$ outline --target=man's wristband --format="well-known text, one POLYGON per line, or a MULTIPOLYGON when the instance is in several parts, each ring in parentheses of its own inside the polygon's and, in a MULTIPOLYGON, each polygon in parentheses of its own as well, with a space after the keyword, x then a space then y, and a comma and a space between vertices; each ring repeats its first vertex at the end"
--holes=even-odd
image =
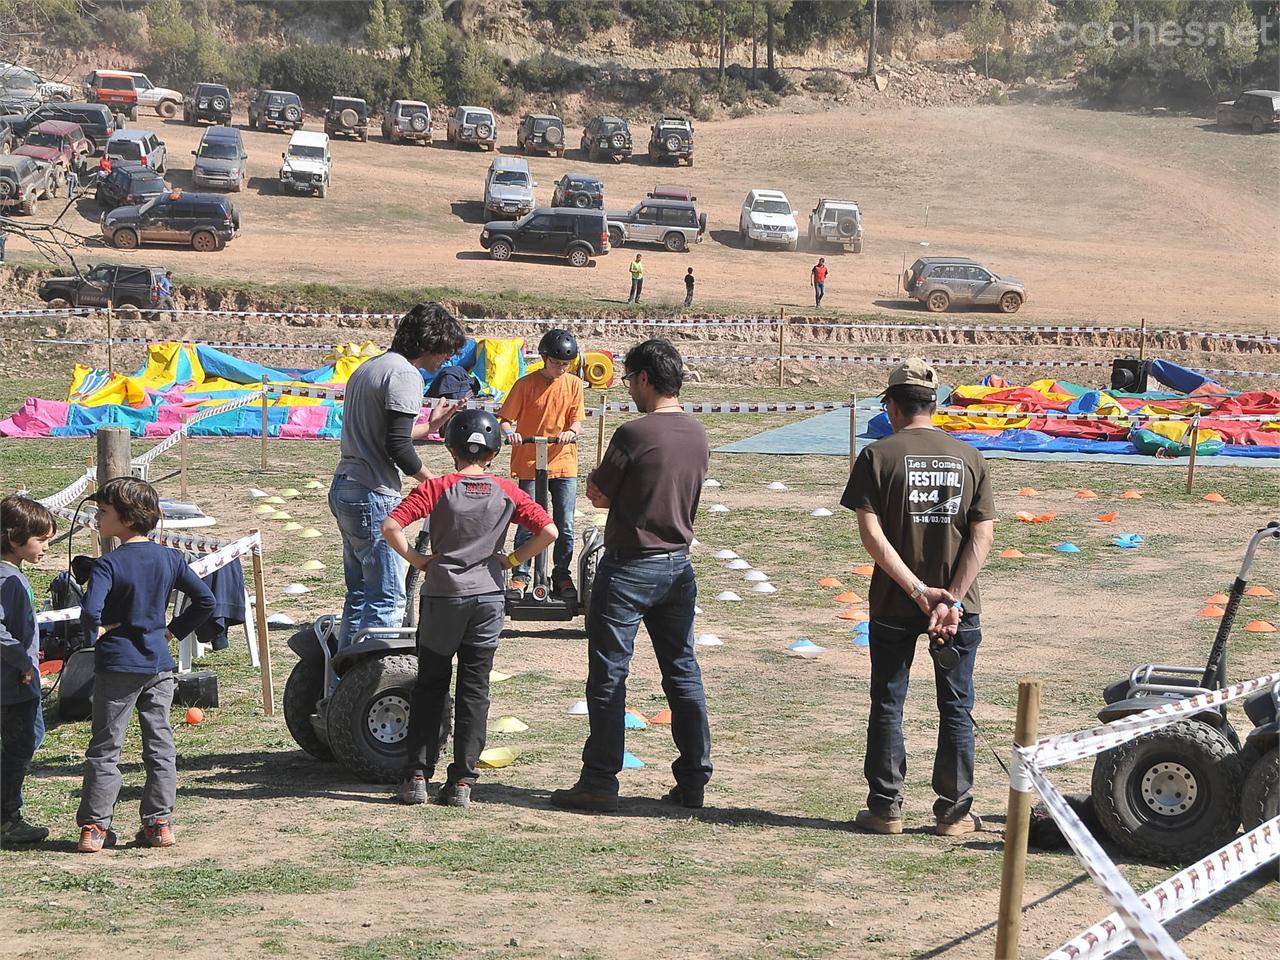
POLYGON ((922 582, 918 581, 913 589, 910 593, 910 597, 912 600, 916 600, 923 596, 927 589, 927 585, 922 582))
POLYGON ((962 600, 958 599, 951 604, 952 608, 957 610, 963 616, 965 612, 965 608, 962 600))
POLYGON ((517 556, 516 552, 512 551, 507 556, 508 563, 513 568, 518 567, 521 562, 517 556))

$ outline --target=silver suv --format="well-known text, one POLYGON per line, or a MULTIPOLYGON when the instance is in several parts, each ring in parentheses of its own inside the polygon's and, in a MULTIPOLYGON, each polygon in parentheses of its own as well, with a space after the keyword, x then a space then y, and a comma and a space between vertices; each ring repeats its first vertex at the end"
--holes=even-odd
POLYGON ((985 306, 995 306, 1005 314, 1016 313, 1026 299, 1025 285, 1019 280, 996 275, 974 260, 967 258, 930 257, 918 259, 903 274, 904 288, 909 295, 926 306, 932 312, 944 312, 953 304, 985 306))
POLYGON ((516 219, 531 212, 535 206, 533 188, 537 186, 530 173, 528 162, 525 158, 497 156, 492 162, 486 177, 484 196, 485 219, 516 219))
POLYGON ((424 101, 397 100, 392 102, 383 115, 381 125, 383 137, 394 144, 403 140, 417 141, 425 145, 431 145, 433 141, 433 120, 430 108, 424 101))
POLYGON ((490 109, 479 107, 462 105, 453 110, 448 117, 446 135, 449 142, 457 144, 475 144, 483 150, 495 150, 498 128, 496 118, 490 109))

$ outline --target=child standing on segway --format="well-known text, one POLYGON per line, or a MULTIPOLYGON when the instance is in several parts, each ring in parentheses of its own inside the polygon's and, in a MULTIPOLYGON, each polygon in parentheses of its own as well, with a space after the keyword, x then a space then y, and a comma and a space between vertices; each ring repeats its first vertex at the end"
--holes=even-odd
POLYGON ((489 702, 489 679, 504 618, 504 583, 506 572, 539 553, 556 541, 557 531, 548 514, 512 481, 491 476, 487 469, 502 448, 502 432, 495 416, 483 410, 464 410, 454 415, 445 428, 445 444, 454 457, 456 472, 422 482, 391 512, 380 528, 385 541, 406 561, 424 573, 417 641, 418 673, 411 700, 407 735, 408 759, 396 799, 408 805, 425 803, 440 751, 440 727, 456 654, 458 673, 455 696, 454 759, 435 801, 443 806, 468 807, 480 753, 484 750, 489 702), (430 515, 429 554, 410 548, 403 527, 430 515), (507 529, 514 522, 527 532, 525 541, 511 553, 504 552, 507 529))
MULTIPOLYGON (((579 355, 579 345, 571 332, 554 328, 542 336, 538 349, 544 365, 515 382, 498 413, 505 435, 512 444, 512 471, 526 495, 534 496, 536 479, 535 446, 525 441, 534 437, 547 437, 559 444, 548 449, 547 473, 552 515, 559 534, 553 553, 552 585, 558 598, 576 607, 578 594, 571 575, 574 546, 574 522, 578 477, 578 438, 585 416, 583 379, 566 373, 579 355)), ((508 587, 508 600, 519 602, 530 585, 529 563, 524 561, 513 573, 508 587)), ((518 551, 526 541, 529 534, 518 530, 515 542, 518 551)))

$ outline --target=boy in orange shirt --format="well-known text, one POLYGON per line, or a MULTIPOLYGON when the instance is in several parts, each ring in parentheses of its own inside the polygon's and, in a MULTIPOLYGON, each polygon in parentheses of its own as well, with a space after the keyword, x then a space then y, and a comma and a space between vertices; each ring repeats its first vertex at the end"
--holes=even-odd
MULTIPOLYGON (((505 436, 512 445, 512 471, 523 491, 532 497, 535 492, 535 446, 524 438, 551 437, 560 442, 548 450, 548 483, 553 520, 560 533, 553 550, 552 585, 560 599, 574 603, 578 596, 571 576, 578 469, 577 440, 585 418, 584 383, 577 375, 565 375, 580 352, 576 338, 566 330, 552 329, 543 336, 538 347, 544 366, 516 381, 497 414, 505 436)), ((512 599, 520 599, 531 583, 528 561, 513 570, 508 589, 512 599)), ((517 550, 532 536, 522 528, 517 530, 514 546, 517 550)))

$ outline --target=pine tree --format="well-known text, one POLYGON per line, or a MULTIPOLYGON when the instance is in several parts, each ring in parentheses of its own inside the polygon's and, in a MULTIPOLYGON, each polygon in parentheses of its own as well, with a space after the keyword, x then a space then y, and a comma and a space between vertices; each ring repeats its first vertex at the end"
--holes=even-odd
POLYGON ((1235 72, 1238 84, 1243 86, 1243 73, 1257 58, 1259 39, 1258 27, 1248 6, 1242 2, 1232 10, 1229 29, 1224 34, 1219 56, 1222 67, 1229 72, 1235 72))
POLYGON ((370 8, 369 19, 366 29, 368 44, 375 53, 381 54, 390 46, 386 10, 383 0, 373 0, 370 8))
POLYGON ((1005 17, 994 7, 993 0, 979 0, 971 12, 970 18, 964 28, 964 36, 971 46, 982 51, 984 66, 984 75, 989 79, 989 52, 1003 36, 1006 28, 1005 17))

